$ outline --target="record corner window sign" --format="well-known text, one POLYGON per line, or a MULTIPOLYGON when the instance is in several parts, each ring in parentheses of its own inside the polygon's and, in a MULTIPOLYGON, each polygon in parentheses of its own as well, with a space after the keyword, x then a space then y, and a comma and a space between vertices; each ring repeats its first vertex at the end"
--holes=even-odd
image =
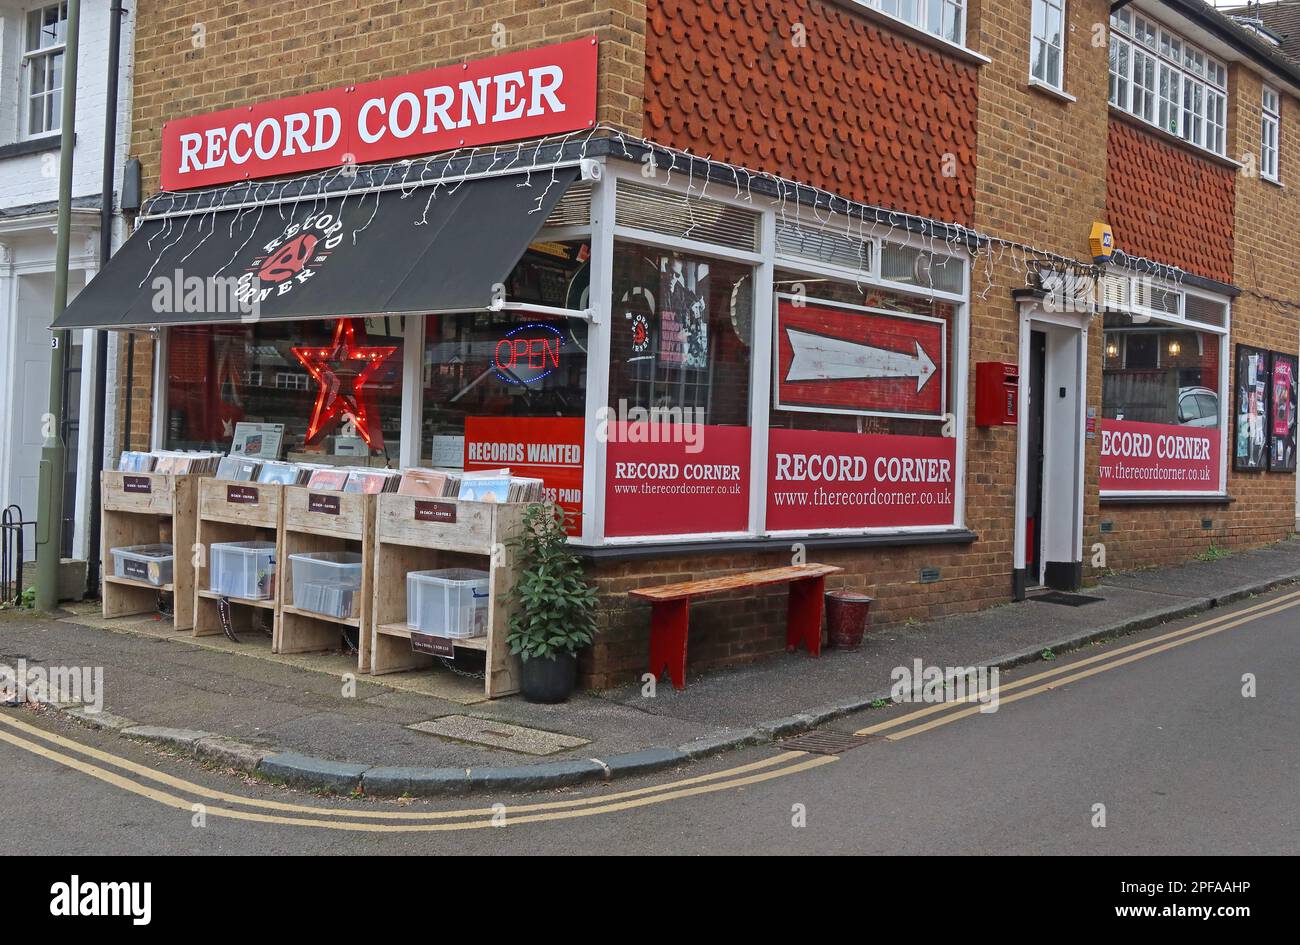
POLYGON ((777 338, 777 409, 784 410, 933 419, 942 419, 947 405, 947 380, 946 322, 935 317, 854 306, 832 301, 782 295, 778 297, 777 338))
POLYGON ((163 129, 162 184, 166 190, 181 190, 434 153, 441 151, 571 132, 595 125, 598 45, 592 37, 425 71, 167 122, 163 129))

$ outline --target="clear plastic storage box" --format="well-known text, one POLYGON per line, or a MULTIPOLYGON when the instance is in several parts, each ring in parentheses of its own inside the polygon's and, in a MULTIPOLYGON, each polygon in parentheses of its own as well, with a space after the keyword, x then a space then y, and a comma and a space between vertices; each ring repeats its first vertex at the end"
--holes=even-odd
POLYGON ((293 606, 299 609, 336 617, 353 618, 361 616, 362 554, 350 551, 301 553, 289 555, 292 571, 293 606))
POLYGON ((115 576, 143 581, 156 586, 161 586, 171 583, 173 578, 173 545, 159 543, 153 544, 132 546, 110 549, 114 558, 115 576))
POLYGON ((209 550, 210 591, 227 597, 256 600, 273 598, 275 592, 276 546, 274 542, 255 540, 213 544, 209 550))
POLYGON ((446 638, 465 639, 486 634, 490 591, 489 572, 471 569, 454 568, 407 573, 407 590, 408 624, 418 632, 446 638))

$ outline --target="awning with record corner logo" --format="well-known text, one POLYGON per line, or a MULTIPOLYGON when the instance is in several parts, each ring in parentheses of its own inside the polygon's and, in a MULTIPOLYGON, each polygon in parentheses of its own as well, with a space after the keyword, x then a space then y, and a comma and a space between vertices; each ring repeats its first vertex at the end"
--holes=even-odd
POLYGON ((560 167, 542 174, 486 177, 446 184, 342 194, 147 219, 51 326, 55 330, 93 328, 124 329, 170 325, 485 310, 580 170, 576 167, 560 167))

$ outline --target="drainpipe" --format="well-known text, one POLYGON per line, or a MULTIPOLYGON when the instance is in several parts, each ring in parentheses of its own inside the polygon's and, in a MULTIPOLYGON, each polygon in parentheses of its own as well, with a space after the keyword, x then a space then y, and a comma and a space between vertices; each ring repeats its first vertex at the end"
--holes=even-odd
MULTIPOLYGON (((35 605, 39 610, 52 611, 58 603, 58 581, 60 569, 63 508, 63 486, 67 456, 61 428, 65 412, 64 391, 64 372, 68 331, 54 331, 52 335, 48 408, 42 424, 46 432, 40 465, 36 538, 37 556, 35 605)), ((67 300, 75 112, 76 103, 80 0, 69 0, 62 97, 60 166, 53 315, 56 320, 66 308, 67 300)))
MULTIPOLYGON (((107 75, 100 218, 100 270, 105 266, 113 251, 114 202, 116 141, 121 31, 121 23, 125 10, 120 0, 111 0, 109 25, 109 54, 107 75)), ((87 591, 93 596, 99 592, 101 566, 101 497, 100 480, 104 462, 104 449, 106 430, 108 330, 96 330, 95 367, 95 386, 93 416, 95 423, 92 445, 89 538, 87 553, 87 591)))

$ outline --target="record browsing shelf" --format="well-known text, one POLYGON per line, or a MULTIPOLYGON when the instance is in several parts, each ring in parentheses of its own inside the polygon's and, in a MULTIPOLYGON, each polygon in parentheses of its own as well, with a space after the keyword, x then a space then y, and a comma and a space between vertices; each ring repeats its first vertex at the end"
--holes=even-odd
POLYGON ((196 539, 202 549, 195 583, 193 636, 215 635, 224 632, 220 612, 220 603, 224 597, 230 605, 229 615, 232 631, 255 632, 255 616, 259 611, 270 618, 273 631, 277 621, 278 591, 267 598, 230 597, 211 590, 210 566, 211 558, 210 550, 213 544, 246 541, 269 541, 276 545, 276 583, 278 588, 281 576, 280 535, 284 486, 279 484, 205 479, 199 486, 196 539))
POLYGON ((484 653, 484 693, 490 699, 519 692, 519 659, 511 655, 506 641, 519 562, 510 541, 521 533, 527 503, 492 503, 392 494, 377 495, 314 490, 306 486, 221 480, 205 475, 105 471, 102 476, 103 617, 109 618, 156 612, 161 591, 173 594, 173 627, 200 636, 224 633, 220 602, 227 601, 231 630, 255 643, 268 628, 272 652, 290 654, 335 649, 346 629, 356 630, 357 670, 379 674, 434 668, 437 657, 452 658, 461 650, 484 653), (420 635, 407 621, 407 573, 448 568, 468 568, 489 572, 489 593, 485 634, 461 639, 420 635), (354 616, 342 617, 294 607, 292 554, 341 551, 359 552, 362 583, 354 616), (211 590, 211 547, 217 543, 258 541, 274 544, 275 588, 267 598, 235 597, 211 590), (113 574, 111 549, 163 542, 173 545, 172 582, 161 585, 113 574), (413 650, 413 632, 422 651, 413 650))
POLYGON ((194 603, 195 575, 193 550, 196 540, 196 497, 201 483, 213 481, 205 476, 182 474, 133 473, 104 470, 101 476, 101 560, 105 565, 103 571, 102 614, 106 618, 158 612, 160 591, 170 593, 173 599, 173 625, 176 630, 187 630, 195 625, 194 603), (173 574, 171 582, 161 585, 116 575, 112 548, 169 542, 173 547, 173 574))
POLYGON ((379 579, 374 564, 376 495, 314 490, 305 486, 285 486, 282 519, 277 558, 279 609, 273 652, 290 654, 332 649, 339 645, 344 628, 356 629, 359 672, 369 672, 371 660, 371 618, 374 582, 379 579), (362 582, 355 616, 335 616, 294 607, 292 554, 335 551, 360 552, 362 582))
POLYGON ((460 648, 485 652, 484 693, 491 699, 519 692, 519 659, 511 655, 506 641, 514 601, 513 592, 517 571, 516 554, 508 542, 521 532, 527 503, 500 504, 386 494, 378 496, 375 520, 373 631, 370 672, 380 674, 431 667, 435 657, 412 651, 412 628, 407 621, 406 573, 441 568, 470 567, 488 571, 490 592, 486 635, 465 639, 435 640, 452 651, 439 655, 450 656, 460 648))

